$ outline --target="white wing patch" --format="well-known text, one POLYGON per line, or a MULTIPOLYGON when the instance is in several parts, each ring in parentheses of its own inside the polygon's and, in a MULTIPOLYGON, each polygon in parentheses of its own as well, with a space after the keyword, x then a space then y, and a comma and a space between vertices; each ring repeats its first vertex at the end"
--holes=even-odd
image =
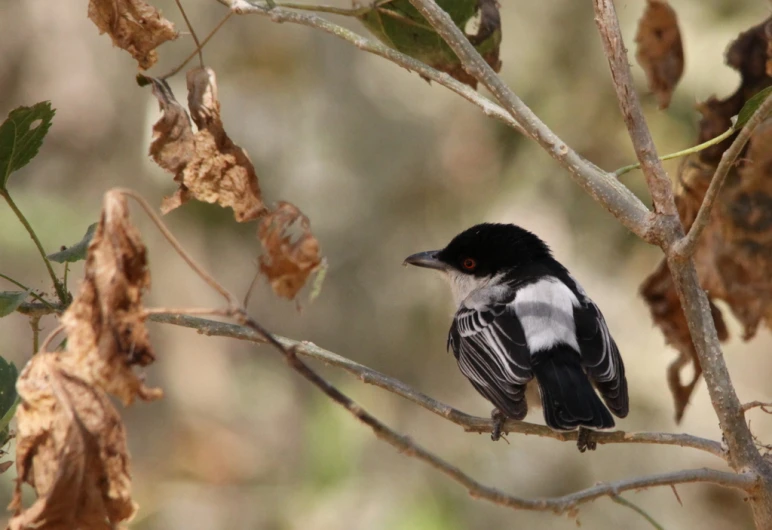
POLYGON ((548 277, 526 286, 518 290, 514 300, 511 304, 523 328, 526 340, 531 354, 551 348, 558 344, 567 344, 580 353, 580 349, 577 341, 573 310, 580 303, 570 288, 557 279, 548 277))

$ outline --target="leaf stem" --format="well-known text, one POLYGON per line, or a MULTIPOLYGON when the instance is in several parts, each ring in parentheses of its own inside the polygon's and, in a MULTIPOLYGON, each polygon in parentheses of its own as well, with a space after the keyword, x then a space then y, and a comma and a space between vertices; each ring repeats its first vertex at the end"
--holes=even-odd
POLYGON ((1 273, 0 272, 0 277, 12 283, 22 289, 29 292, 30 295, 37 300, 52 310, 52 312, 56 312, 57 310, 52 304, 33 291, 32 289, 17 281, 1 273))
POLYGON ((21 211, 15 203, 6 189, 0 189, 0 194, 5 200, 14 213, 25 228, 35 244, 43 260, 54 285, 57 294, 62 304, 66 304, 68 297, 63 285, 58 279, 55 273, 43 247, 35 232, 21 211))
POLYGON ((234 13, 230 10, 220 21, 215 27, 192 53, 179 65, 169 72, 159 77, 159 79, 166 79, 174 75, 175 75, 187 65, 189 61, 199 54, 202 48, 206 46, 210 39, 214 36, 230 17, 234 13))
MULTIPOLYGON (((676 152, 665 155, 659 158, 661 161, 668 160, 680 157, 699 152, 709 147, 717 144, 725 140, 738 131, 734 127, 730 127, 727 131, 716 137, 701 144, 676 152)), ((631 165, 625 166, 614 171, 613 175, 618 178, 627 173, 642 166, 638 163, 631 165)))
POLYGON ((639 514, 647 520, 655 529, 660 530, 664 530, 663 526, 661 525, 654 519, 645 511, 641 508, 632 502, 624 498, 619 495, 613 495, 609 498, 614 502, 627 507, 631 509, 639 514))
POLYGON ((40 329, 39 325, 42 315, 37 315, 30 317, 29 321, 32 329, 33 335, 33 349, 32 353, 33 355, 38 352, 39 346, 39 339, 40 329))
POLYGON ((204 61, 202 51, 202 46, 194 30, 192 25, 189 20, 180 0, 175 0, 176 3, 190 32, 193 39, 196 45, 196 50, 199 57, 200 67, 203 68, 204 66, 204 61))

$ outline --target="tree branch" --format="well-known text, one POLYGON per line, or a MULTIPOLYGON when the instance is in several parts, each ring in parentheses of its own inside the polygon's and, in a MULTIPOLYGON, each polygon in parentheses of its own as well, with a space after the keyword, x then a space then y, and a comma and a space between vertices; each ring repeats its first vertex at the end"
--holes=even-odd
POLYGON ((760 105, 742 129, 729 148, 724 152, 711 180, 710 184, 696 217, 687 235, 678 242, 673 251, 682 259, 687 259, 693 255, 703 231, 709 223, 712 210, 728 174, 737 159, 757 127, 765 120, 772 110, 772 97, 767 97, 764 102, 760 105))
POLYGON ((762 485, 749 499, 757 528, 772 528, 772 468, 759 453, 747 423, 723 356, 706 293, 701 287, 693 261, 682 259, 675 250, 677 242, 684 236, 683 227, 677 213, 672 186, 666 178, 660 162, 657 158, 635 89, 632 85, 624 44, 612 0, 594 0, 596 22, 603 40, 621 107, 625 116, 631 138, 647 175, 647 180, 658 217, 660 245, 666 255, 669 269, 685 315, 692 340, 706 381, 712 404, 718 418, 722 433, 729 450, 729 463, 734 470, 753 471, 762 485))
MULTIPOLYGON (((277 336, 276 340, 287 348, 292 348, 299 354, 342 369, 360 378, 363 382, 377 386, 406 399, 437 415, 463 427, 467 432, 490 433, 494 426, 492 420, 467 414, 432 398, 412 388, 401 381, 383 374, 373 369, 321 348, 307 341, 299 341, 277 336)), ((686 434, 613 431, 615 432, 595 432, 593 439, 601 444, 626 443, 672 445, 691 448, 707 452, 722 459, 726 458, 725 452, 718 442, 686 434)), ((259 334, 244 326, 204 319, 182 314, 156 314, 148 316, 151 321, 176 325, 196 329, 201 335, 227 337, 261 343, 265 343, 265 339, 259 334)), ((576 441, 577 432, 558 432, 541 425, 508 419, 502 429, 507 432, 546 437, 562 441, 576 441)))
POLYGON ((548 128, 505 84, 477 52, 461 30, 454 24, 448 15, 431 0, 410 0, 461 59, 466 70, 491 91, 511 116, 506 118, 499 114, 500 108, 450 77, 383 45, 373 42, 339 26, 330 23, 318 16, 298 13, 276 7, 272 9, 251 3, 246 0, 219 0, 230 6, 233 11, 240 14, 257 14, 269 17, 276 22, 290 22, 317 28, 350 42, 359 48, 376 54, 404 67, 417 72, 449 88, 466 99, 480 106, 487 115, 497 118, 536 141, 571 174, 576 182, 588 193, 602 204, 630 230, 645 240, 652 242, 651 225, 651 213, 630 190, 610 173, 604 171, 580 156, 548 128))
POLYGON ((272 8, 250 3, 245 0, 217 0, 231 8, 232 12, 238 14, 253 14, 267 17, 277 23, 291 23, 318 29, 352 44, 358 49, 378 56, 416 73, 449 89, 480 108, 485 115, 499 120, 522 134, 526 134, 524 128, 502 108, 467 85, 462 83, 445 73, 432 68, 424 63, 386 46, 379 42, 365 38, 341 26, 330 22, 315 14, 297 13, 280 7, 272 8))
POLYGON ((664 215, 677 217, 678 213, 672 198, 672 185, 658 157, 654 143, 647 125, 632 81, 632 77, 627 55, 612 0, 594 0, 595 12, 595 21, 603 43, 619 105, 622 114, 652 197, 655 211, 664 215))

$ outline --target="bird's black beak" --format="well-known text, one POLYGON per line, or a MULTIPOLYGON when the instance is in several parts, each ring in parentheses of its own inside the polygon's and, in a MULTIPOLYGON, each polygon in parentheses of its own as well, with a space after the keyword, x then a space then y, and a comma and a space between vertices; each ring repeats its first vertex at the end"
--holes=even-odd
POLYGON ((445 270, 446 266, 444 262, 440 261, 437 256, 440 251, 434 250, 436 251, 430 251, 420 252, 409 256, 404 260, 403 265, 410 265, 439 270, 445 270))

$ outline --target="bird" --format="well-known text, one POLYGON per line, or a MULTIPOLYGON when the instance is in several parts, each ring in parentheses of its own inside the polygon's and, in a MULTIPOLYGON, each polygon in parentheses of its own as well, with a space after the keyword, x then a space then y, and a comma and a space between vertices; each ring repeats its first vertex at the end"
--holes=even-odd
POLYGON ((457 308, 447 337, 447 349, 452 350, 460 370, 479 393, 494 405, 492 438, 497 441, 506 417, 521 421, 527 414, 526 386, 534 380, 538 386, 545 423, 555 431, 578 431, 577 446, 581 452, 597 448, 592 431, 614 428, 615 422, 610 412, 620 418, 626 417, 629 410, 628 388, 622 358, 601 311, 567 269, 555 259, 548 245, 534 233, 514 224, 481 223, 461 232, 442 249, 411 254, 403 264, 441 271, 448 282, 457 308))

